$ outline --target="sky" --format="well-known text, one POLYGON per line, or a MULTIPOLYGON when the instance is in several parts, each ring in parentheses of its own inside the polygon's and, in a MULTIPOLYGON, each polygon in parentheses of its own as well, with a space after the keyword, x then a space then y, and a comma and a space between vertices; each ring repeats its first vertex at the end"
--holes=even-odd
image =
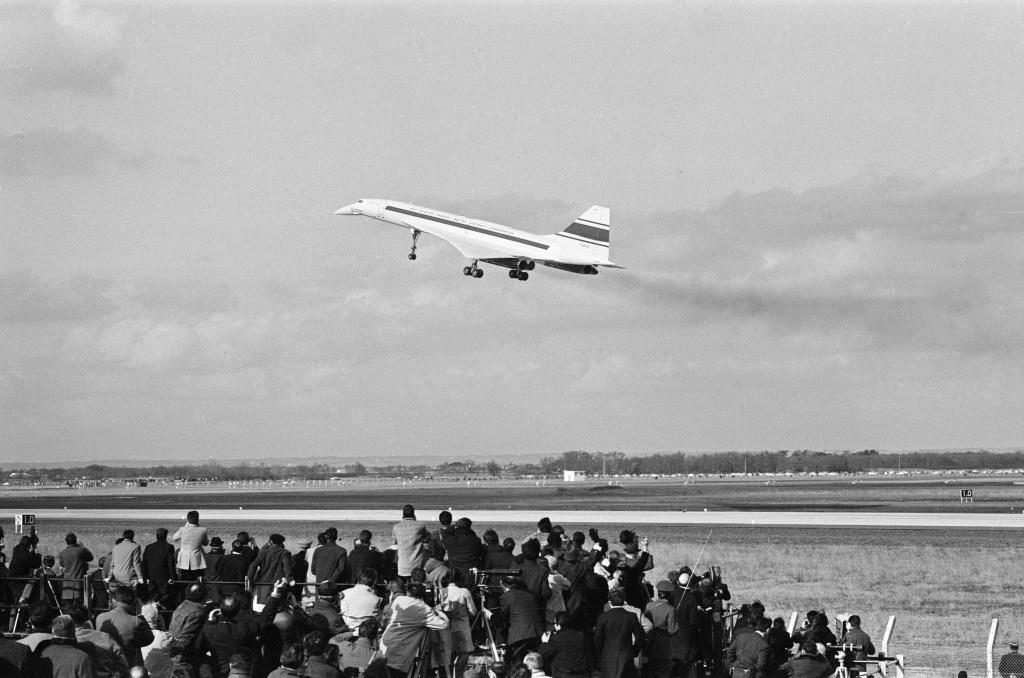
POLYGON ((0 461, 130 459, 226 460, 326 456, 370 462, 393 456, 500 459, 580 449, 634 454, 730 450, 1009 447, 1024 443, 1024 2, 89 2, 0 3, 0 438, 0 461), (418 261, 408 262, 409 233, 378 221, 332 215, 342 205, 370 197, 404 200, 541 233, 556 233, 594 203, 611 207, 611 258, 627 268, 584 277, 540 268, 524 284, 491 267, 479 281, 462 276, 462 256, 439 238, 421 237, 418 261))

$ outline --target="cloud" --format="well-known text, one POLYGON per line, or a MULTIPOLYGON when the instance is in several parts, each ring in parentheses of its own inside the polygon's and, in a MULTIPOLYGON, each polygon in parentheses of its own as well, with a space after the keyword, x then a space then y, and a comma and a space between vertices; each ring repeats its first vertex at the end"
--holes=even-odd
POLYGON ((75 0, 61 0, 49 8, 45 4, 15 3, 0 11, 0 88, 17 93, 45 92, 59 90, 106 95, 113 93, 115 80, 124 68, 123 46, 125 19, 105 8, 85 8, 75 0))
POLYGON ((92 131, 80 128, 68 131, 55 128, 42 128, 16 134, 0 135, 0 176, 43 176, 47 177, 92 175, 108 164, 136 168, 144 167, 153 161, 153 154, 127 152, 104 137, 92 131))
POLYGON ((6 322, 30 323, 74 322, 97 318, 112 312, 116 307, 113 301, 108 297, 109 281, 86 276, 79 276, 57 283, 44 283, 25 271, 0 275, 0 318, 6 322))

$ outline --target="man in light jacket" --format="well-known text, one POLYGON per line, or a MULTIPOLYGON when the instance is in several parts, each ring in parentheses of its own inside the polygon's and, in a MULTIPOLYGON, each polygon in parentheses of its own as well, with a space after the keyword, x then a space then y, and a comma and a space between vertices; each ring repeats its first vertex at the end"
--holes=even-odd
POLYGON ((172 536, 172 542, 180 542, 180 548, 177 559, 178 578, 184 580, 195 580, 203 575, 206 567, 204 547, 209 543, 207 528, 199 526, 199 513, 193 509, 186 516, 186 524, 177 530, 172 536))

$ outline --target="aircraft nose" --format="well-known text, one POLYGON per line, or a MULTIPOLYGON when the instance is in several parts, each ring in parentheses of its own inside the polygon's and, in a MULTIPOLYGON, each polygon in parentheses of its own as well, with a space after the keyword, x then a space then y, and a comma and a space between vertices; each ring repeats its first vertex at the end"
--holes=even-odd
POLYGON ((354 204, 350 204, 339 209, 333 214, 338 215, 354 215, 359 213, 354 210, 355 205, 354 204))

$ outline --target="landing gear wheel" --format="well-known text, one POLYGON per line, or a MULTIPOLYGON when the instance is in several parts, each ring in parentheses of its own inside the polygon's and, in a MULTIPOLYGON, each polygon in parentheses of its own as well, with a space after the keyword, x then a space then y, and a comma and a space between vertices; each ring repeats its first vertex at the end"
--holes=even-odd
POLYGON ((478 268, 473 270, 472 275, 475 278, 482 278, 484 273, 485 272, 481 269, 478 268))
POLYGON ((411 250, 408 256, 408 260, 416 260, 417 257, 416 252, 418 239, 422 231, 416 230, 412 230, 412 243, 411 250))
POLYGON ((525 271, 519 271, 517 275, 517 276, 520 281, 524 281, 528 280, 529 276, 529 274, 525 271))
POLYGON ((417 259, 417 255, 415 253, 411 252, 408 256, 408 259, 411 260, 415 260, 417 259))
POLYGON ((471 276, 472 274, 473 269, 469 266, 465 266, 463 269, 463 274, 466 276, 471 276))
POLYGON ((519 273, 516 269, 513 269, 509 271, 509 276, 512 280, 517 278, 519 273))

